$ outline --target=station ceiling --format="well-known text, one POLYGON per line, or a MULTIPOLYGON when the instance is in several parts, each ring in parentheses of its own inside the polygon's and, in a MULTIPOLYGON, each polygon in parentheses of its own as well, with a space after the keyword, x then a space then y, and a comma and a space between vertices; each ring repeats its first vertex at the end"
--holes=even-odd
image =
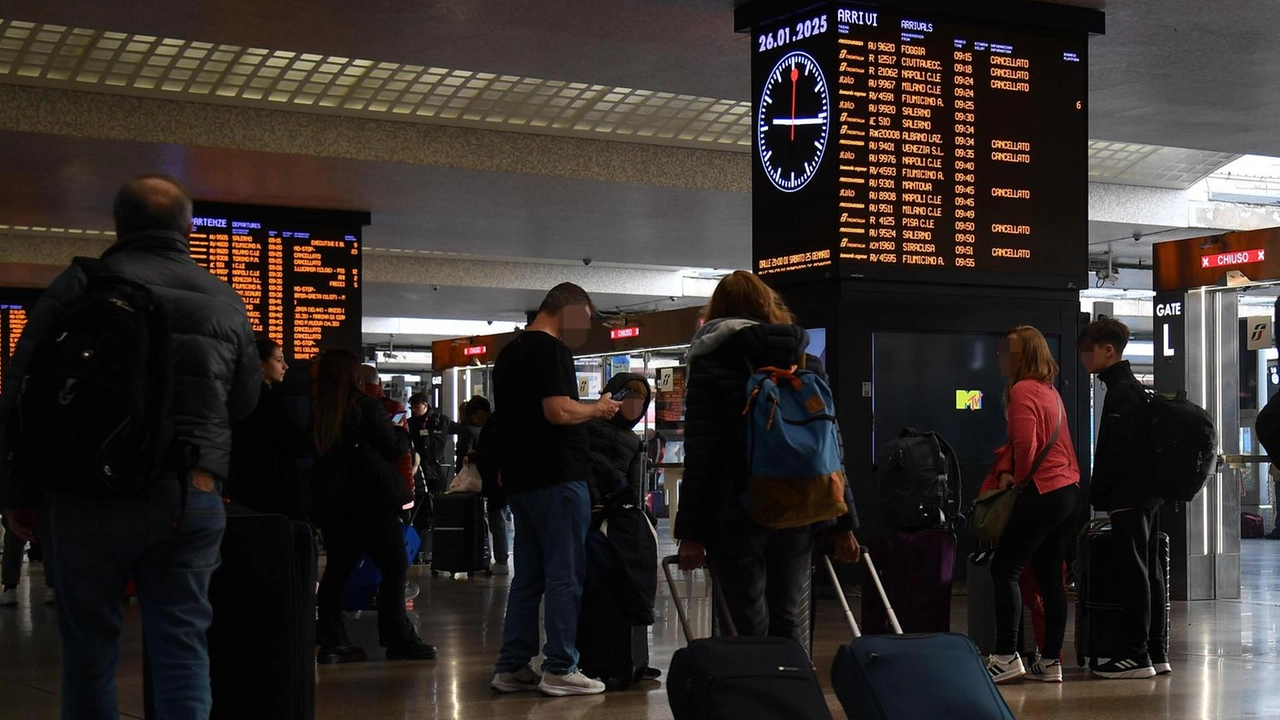
MULTIPOLYGON (((601 261, 682 267, 744 267, 749 256, 750 198, 745 192, 416 165, 24 132, 1 132, 0 137, 0 224, 101 228, 107 225, 104 211, 119 178, 161 166, 184 175, 196 194, 208 199, 371 210, 374 217, 367 244, 382 247, 563 260, 592 256, 601 261)), ((701 112, 728 118, 731 106, 749 100, 749 42, 733 30, 733 0, 498 1, 447 2, 294 0, 201 3, 5 0, 0 19, 192 41, 522 78, 702 99, 701 112)), ((1108 33, 1090 40, 1090 136, 1107 142, 1204 151, 1178 161, 1188 175, 1239 154, 1280 155, 1274 118, 1280 115, 1280 43, 1274 43, 1274 28, 1280 27, 1280 4, 1232 0, 1203 3, 1186 0, 1083 0, 1065 3, 1106 9, 1108 33)), ((739 142, 719 128, 684 138, 626 136, 598 121, 589 130, 524 127, 524 131, 746 152, 739 142)), ((0 74, 0 82, 66 88, 67 84, 0 74)), ((366 304, 369 314, 397 314, 396 292, 386 292, 387 307, 366 304)), ((466 125, 464 118, 415 117, 404 120, 466 125)), ((1118 171, 1113 181, 1141 184, 1144 177, 1118 171)), ((1096 242, 1117 228, 1099 227, 1091 238, 1096 242)), ((459 295, 459 307, 484 305, 459 295)), ((509 123, 491 124, 495 131, 517 130, 509 123)), ((88 92, 116 92, 109 87, 85 87, 88 92)), ((450 317, 471 317, 453 308, 450 317)))

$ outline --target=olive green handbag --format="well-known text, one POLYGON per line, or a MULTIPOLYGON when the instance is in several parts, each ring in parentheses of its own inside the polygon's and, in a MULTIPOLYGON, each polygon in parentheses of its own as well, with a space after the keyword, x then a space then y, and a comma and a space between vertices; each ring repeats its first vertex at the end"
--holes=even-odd
MULTIPOLYGON (((1022 489, 1019 485, 987 491, 979 495, 974 504, 971 526, 976 537, 980 540, 994 544, 999 542, 1012 516, 1017 499, 1022 489)), ((1059 411, 1056 427, 1049 441, 1036 458, 1027 477, 1030 483, 1050 450, 1056 445, 1060 435, 1065 411, 1059 398, 1059 411)))

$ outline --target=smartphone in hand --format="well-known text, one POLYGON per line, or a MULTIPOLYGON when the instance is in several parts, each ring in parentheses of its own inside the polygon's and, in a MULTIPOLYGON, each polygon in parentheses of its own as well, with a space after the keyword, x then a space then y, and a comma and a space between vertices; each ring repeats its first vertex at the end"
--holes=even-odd
POLYGON ((390 420, 392 424, 398 425, 404 422, 408 412, 403 411, 395 413, 390 416, 390 420))
POLYGON ((611 399, 619 402, 625 399, 632 394, 631 390, 627 388, 623 388, 612 394, 611 399))

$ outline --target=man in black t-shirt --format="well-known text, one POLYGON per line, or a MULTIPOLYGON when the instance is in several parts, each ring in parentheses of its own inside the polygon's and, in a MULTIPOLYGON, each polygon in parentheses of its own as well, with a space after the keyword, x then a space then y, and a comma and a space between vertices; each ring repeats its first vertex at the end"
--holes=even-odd
POLYGON ((568 346, 579 346, 585 339, 595 310, 586 291, 566 282, 551 290, 531 325, 500 352, 493 371, 495 404, 505 427, 498 453, 501 483, 515 520, 514 576, 510 587, 501 654, 490 686, 501 693, 539 690, 549 696, 590 695, 604 692, 604 683, 585 677, 577 668, 576 634, 585 574, 585 544, 590 518, 588 441, 584 423, 597 418, 610 420, 621 404, 605 396, 592 405, 580 404, 573 358, 568 346), (530 664, 539 651, 539 613, 545 589, 545 643, 544 677, 534 672, 530 664))

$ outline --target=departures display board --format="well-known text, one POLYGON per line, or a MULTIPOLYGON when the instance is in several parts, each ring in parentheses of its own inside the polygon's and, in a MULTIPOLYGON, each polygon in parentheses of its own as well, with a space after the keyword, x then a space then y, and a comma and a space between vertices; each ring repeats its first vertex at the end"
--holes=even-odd
POLYGON ((754 103, 753 241, 756 272, 775 283, 825 277, 929 283, 1062 288, 1081 287, 1087 271, 1087 112, 1085 34, 984 23, 878 7, 835 4, 754 29, 752 40, 754 103))
POLYGON ((361 235, 363 214, 237 205, 197 203, 190 242, 192 258, 216 276, 231 285, 244 301, 255 334, 280 341, 288 362, 309 360, 325 349, 342 348, 358 353, 361 340, 361 235))
POLYGON ((0 392, 4 392, 7 379, 8 365, 13 356, 19 339, 26 326, 28 310, 35 305, 36 293, 32 292, 29 298, 0 297, 0 343, 3 347, 3 362, 0 362, 0 392))

